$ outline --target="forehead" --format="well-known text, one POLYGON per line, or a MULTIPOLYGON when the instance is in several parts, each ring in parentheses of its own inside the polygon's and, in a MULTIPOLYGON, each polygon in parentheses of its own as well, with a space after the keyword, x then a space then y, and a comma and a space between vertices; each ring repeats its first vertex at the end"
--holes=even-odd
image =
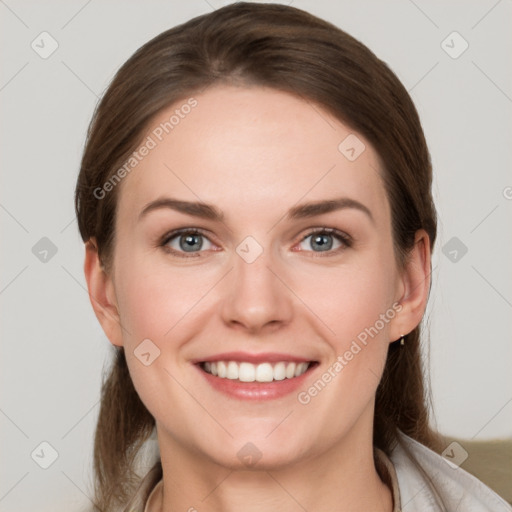
POLYGON ((261 87, 244 88, 229 86, 217 86, 191 98, 185 98, 162 111, 153 119, 139 149, 140 160, 121 184, 119 213, 138 213, 147 203, 160 197, 170 196, 185 200, 212 203, 233 216, 246 214, 272 217, 299 202, 346 196, 363 202, 382 215, 387 215, 387 201, 380 175, 378 155, 367 141, 319 106, 289 93, 261 87), (149 150, 140 151, 145 144, 149 150))

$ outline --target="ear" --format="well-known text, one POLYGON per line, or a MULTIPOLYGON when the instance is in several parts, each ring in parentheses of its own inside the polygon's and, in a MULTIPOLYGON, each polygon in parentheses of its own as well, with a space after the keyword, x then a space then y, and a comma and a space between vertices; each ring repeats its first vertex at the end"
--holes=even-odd
POLYGON ((99 258, 96 240, 92 237, 85 245, 86 252, 85 256, 84 271, 88 288, 89 298, 96 316, 102 327, 107 337, 113 345, 121 346, 123 345, 120 319, 115 294, 114 285, 112 279, 105 270, 99 258))
POLYGON ((430 244, 429 237, 425 230, 421 229, 416 232, 414 245, 409 254, 404 269, 400 272, 397 302, 398 300, 402 308, 393 320, 390 330, 390 342, 398 340, 402 335, 406 335, 419 325, 424 314, 426 307, 430 288, 431 262, 430 244))

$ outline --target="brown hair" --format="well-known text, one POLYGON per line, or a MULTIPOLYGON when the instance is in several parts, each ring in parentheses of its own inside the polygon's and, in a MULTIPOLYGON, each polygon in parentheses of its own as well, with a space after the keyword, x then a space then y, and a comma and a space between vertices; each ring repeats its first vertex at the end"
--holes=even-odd
MULTIPOLYGON (((385 187, 391 207, 394 244, 398 265, 403 265, 414 242, 415 233, 422 228, 429 234, 431 251, 436 237, 436 213, 431 194, 432 171, 430 157, 418 115, 411 98, 395 74, 364 45, 335 26, 304 11, 283 5, 236 3, 196 18, 162 33, 144 45, 120 68, 96 109, 89 130, 76 189, 75 204, 80 232, 84 242, 95 236, 101 261, 109 272, 114 242, 118 186, 99 199, 96 192, 109 180, 141 142, 149 123, 159 111, 216 83, 265 86, 288 92, 321 106, 370 141, 380 158, 385 187)), ((128 370, 123 349, 116 346, 113 364, 102 386, 101 406, 94 443, 95 505, 103 512, 126 502, 137 482, 134 466, 135 457, 153 430, 155 422, 135 391, 128 370)), ((420 330, 420 325, 406 336, 405 345, 391 344, 382 378, 377 390, 374 424, 374 445, 389 454, 397 439, 397 429, 436 451, 441 451, 440 438, 429 426, 429 398, 425 390, 420 348, 420 330)))

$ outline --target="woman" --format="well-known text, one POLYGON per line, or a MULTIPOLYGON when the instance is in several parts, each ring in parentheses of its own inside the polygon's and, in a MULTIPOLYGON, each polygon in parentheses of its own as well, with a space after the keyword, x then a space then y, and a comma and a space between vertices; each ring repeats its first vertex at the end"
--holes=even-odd
POLYGON ((104 386, 95 440, 96 506, 101 511, 242 510, 335 510, 366 511, 511 510, 505 502, 475 478, 437 455, 445 448, 439 435, 430 429, 420 356, 420 325, 430 291, 430 257, 436 235, 436 216, 432 198, 430 157, 415 107, 395 74, 366 47, 336 27, 293 7, 236 3, 167 31, 140 48, 120 69, 96 110, 89 133, 76 190, 76 207, 81 235, 86 245, 85 272, 93 309, 117 354, 104 386), (141 481, 137 472, 138 456, 152 434, 158 438, 159 459, 141 481))

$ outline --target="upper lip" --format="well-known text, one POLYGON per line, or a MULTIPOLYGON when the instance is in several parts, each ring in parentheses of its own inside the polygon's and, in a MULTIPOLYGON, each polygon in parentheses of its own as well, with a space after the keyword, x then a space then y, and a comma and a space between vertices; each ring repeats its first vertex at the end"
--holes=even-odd
POLYGON ((227 352, 201 358, 194 359, 192 362, 195 364, 206 362, 227 361, 249 362, 250 363, 257 364, 267 362, 294 362, 298 363, 303 362, 309 362, 314 361, 313 359, 282 353, 269 353, 271 352, 254 354, 237 351, 235 352, 227 352))

